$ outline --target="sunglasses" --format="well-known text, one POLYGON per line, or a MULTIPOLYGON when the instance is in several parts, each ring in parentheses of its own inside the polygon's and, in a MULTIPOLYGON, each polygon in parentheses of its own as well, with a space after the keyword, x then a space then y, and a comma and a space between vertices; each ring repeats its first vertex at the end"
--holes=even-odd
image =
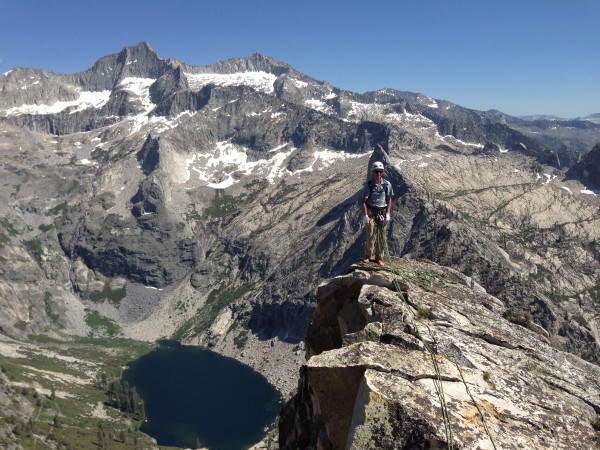
POLYGON ((381 174, 383 173, 383 170, 375 170, 374 173, 381 174))

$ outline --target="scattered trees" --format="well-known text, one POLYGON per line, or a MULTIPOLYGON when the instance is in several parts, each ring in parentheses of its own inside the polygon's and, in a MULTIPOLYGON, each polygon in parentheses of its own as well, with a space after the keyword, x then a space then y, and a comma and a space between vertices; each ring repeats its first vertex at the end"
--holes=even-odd
POLYGON ((136 389, 129 386, 128 382, 119 380, 112 380, 108 385, 107 394, 109 398, 108 403, 109 405, 129 414, 135 419, 143 421, 145 420, 145 409, 143 401, 136 389))

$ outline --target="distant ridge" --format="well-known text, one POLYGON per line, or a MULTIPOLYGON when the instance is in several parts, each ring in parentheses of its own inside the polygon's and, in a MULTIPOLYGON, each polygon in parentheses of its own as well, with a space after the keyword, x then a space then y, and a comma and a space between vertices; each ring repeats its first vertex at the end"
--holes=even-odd
POLYGON ((567 120, 567 119, 553 115, 547 115, 542 114, 538 115, 534 115, 516 116, 519 118, 523 120, 529 121, 546 120, 558 121, 567 120))
POLYGON ((600 124, 600 113, 595 113, 589 115, 573 118, 562 118, 557 116, 551 115, 534 115, 516 116, 520 119, 527 121, 538 121, 542 120, 549 121, 588 121, 600 124))

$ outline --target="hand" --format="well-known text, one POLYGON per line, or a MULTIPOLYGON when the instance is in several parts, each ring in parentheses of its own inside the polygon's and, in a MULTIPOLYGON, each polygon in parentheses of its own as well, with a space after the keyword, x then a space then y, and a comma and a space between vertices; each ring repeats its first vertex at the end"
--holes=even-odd
POLYGON ((391 213, 386 213, 385 219, 387 224, 388 223, 389 223, 391 219, 390 214, 391 213))
POLYGON ((364 215, 363 218, 363 222, 365 225, 369 224, 370 220, 371 219, 367 216, 369 215, 364 215))

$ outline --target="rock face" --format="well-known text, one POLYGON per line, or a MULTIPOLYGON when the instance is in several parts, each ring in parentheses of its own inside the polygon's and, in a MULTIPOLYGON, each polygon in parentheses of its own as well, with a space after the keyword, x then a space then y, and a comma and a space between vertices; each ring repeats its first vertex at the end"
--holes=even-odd
POLYGON ((557 350, 549 345, 547 333, 527 319, 518 316, 471 279, 451 269, 426 261, 393 259, 384 270, 360 263, 351 267, 349 274, 337 277, 321 285, 317 293, 317 306, 306 336, 306 362, 301 369, 298 392, 283 411, 279 427, 281 448, 358 449, 412 449, 423 448, 492 449, 589 449, 598 444, 597 423, 600 413, 600 369, 570 354, 557 350))

